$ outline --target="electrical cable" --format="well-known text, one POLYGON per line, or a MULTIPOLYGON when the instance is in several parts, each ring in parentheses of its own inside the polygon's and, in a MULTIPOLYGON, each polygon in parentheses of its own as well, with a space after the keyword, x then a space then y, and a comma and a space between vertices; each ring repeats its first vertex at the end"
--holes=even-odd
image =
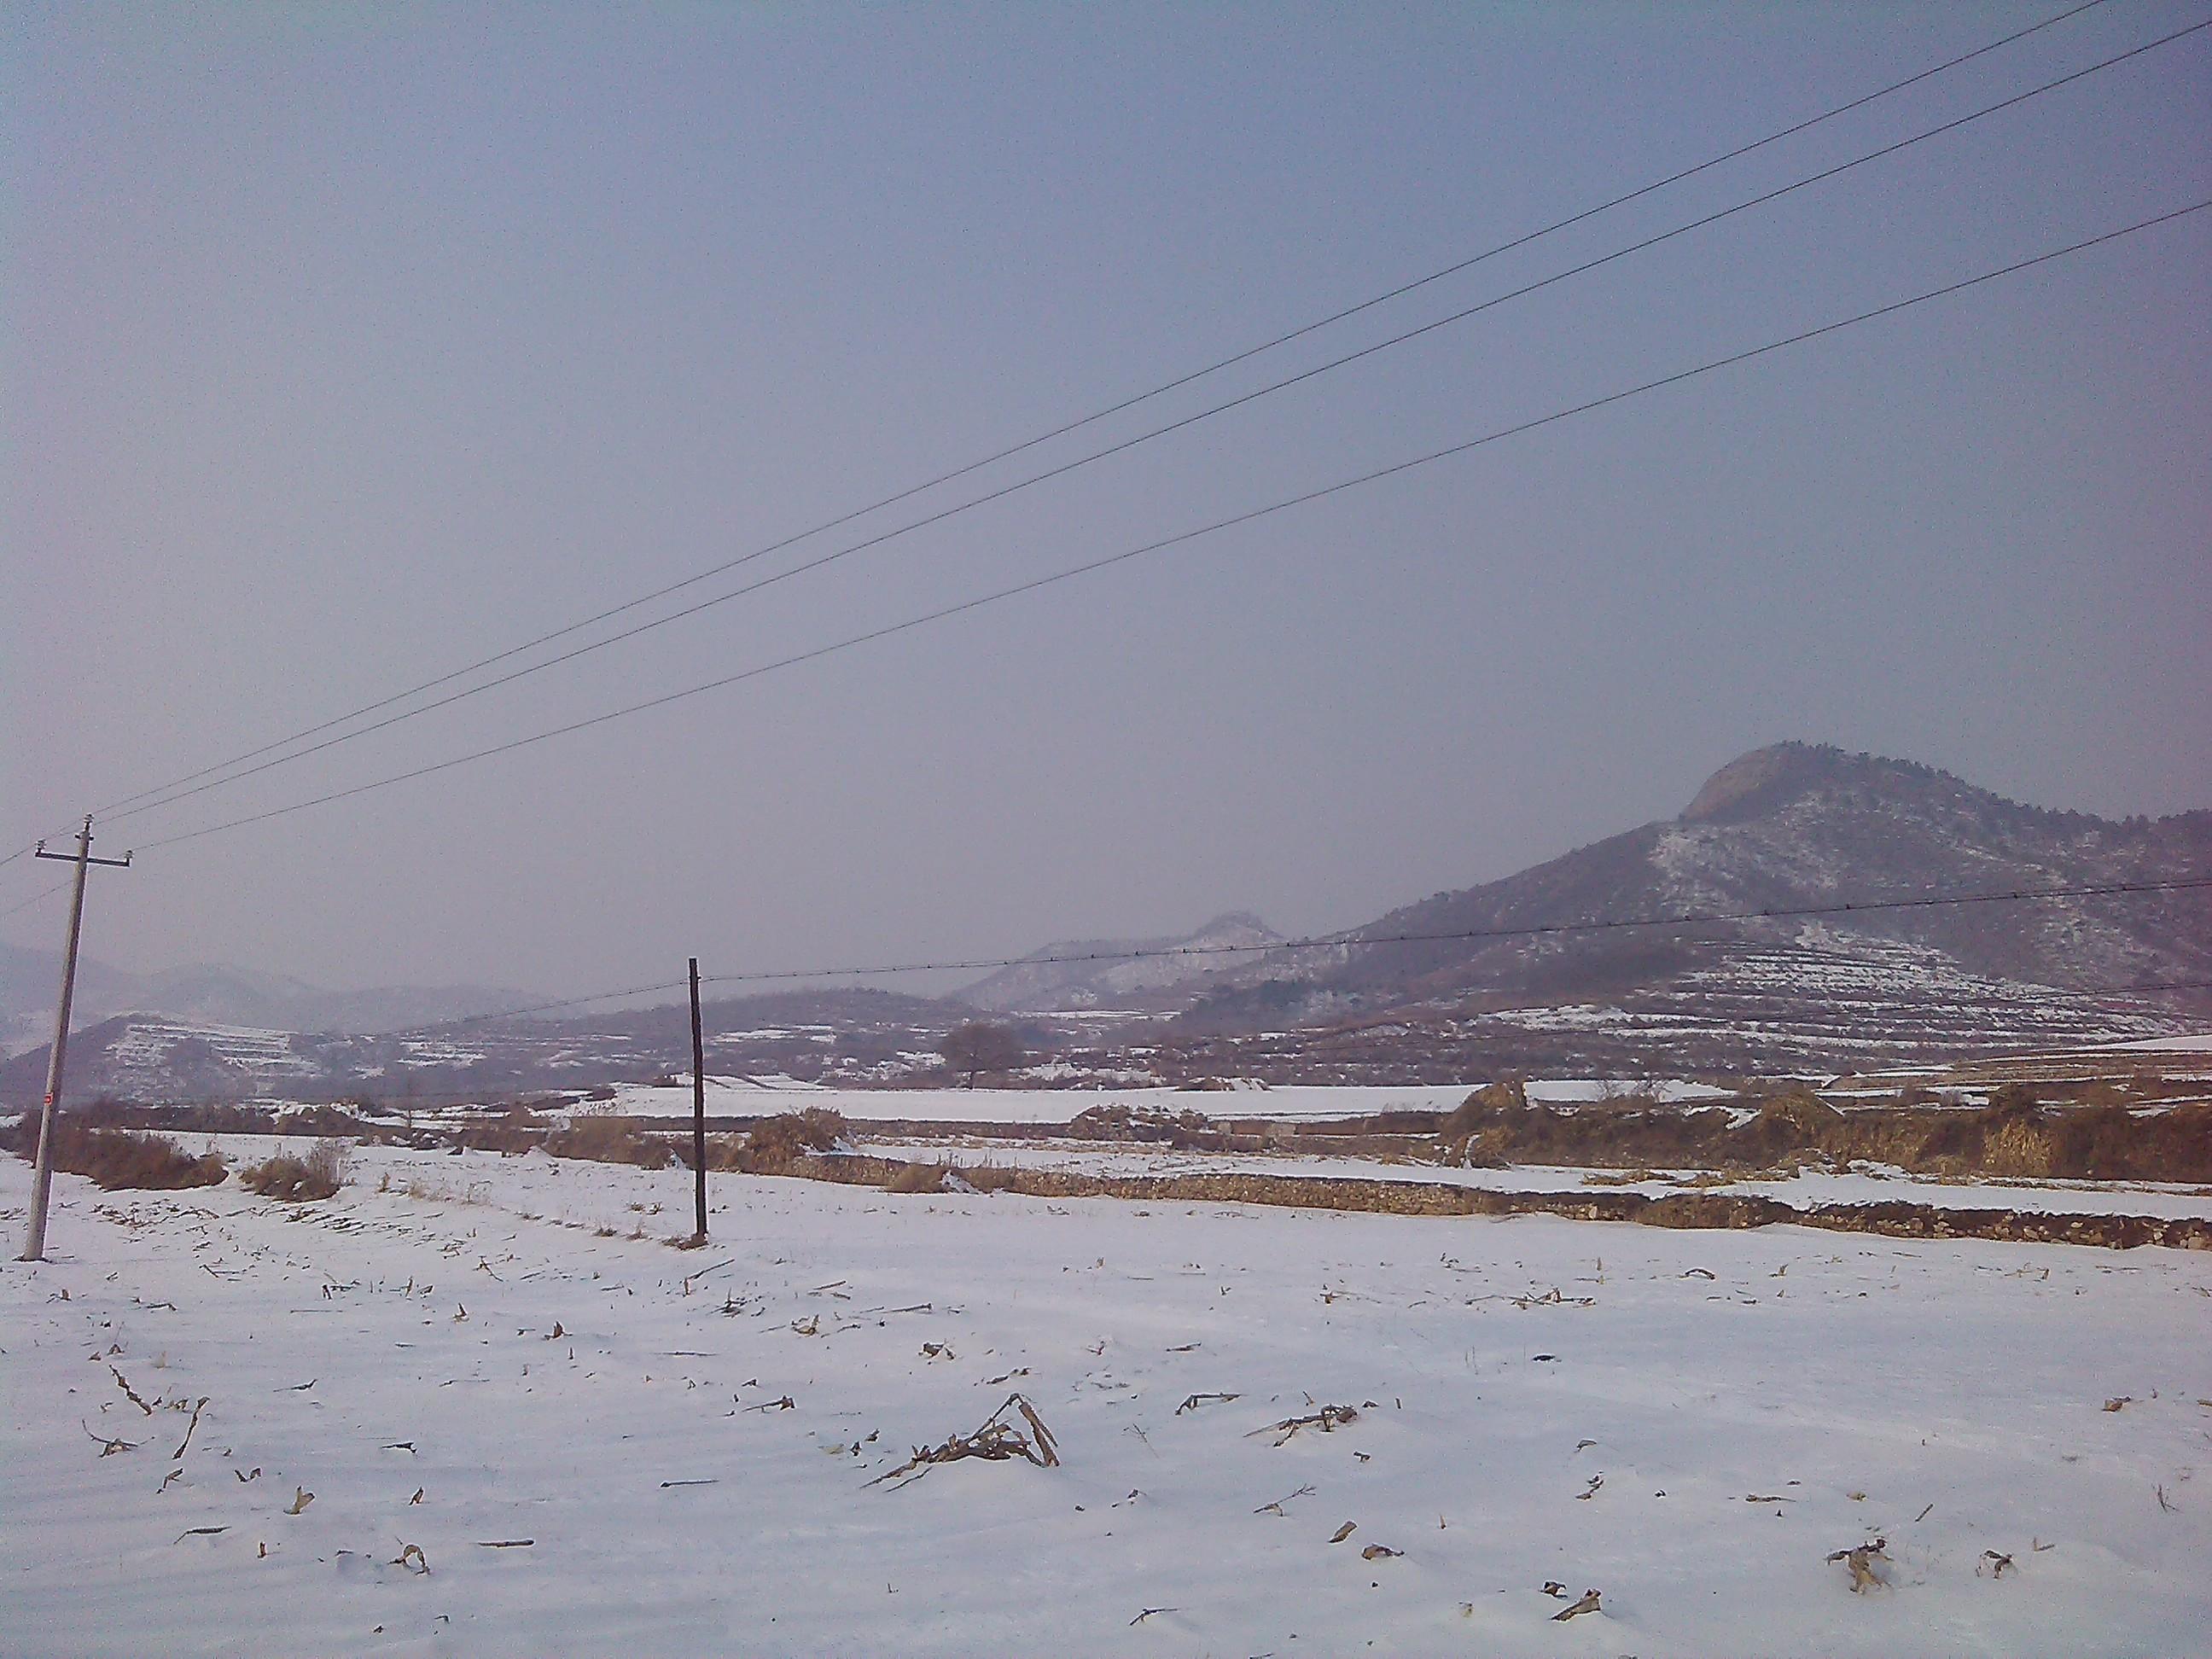
POLYGON ((0 912, 0 919, 9 916, 68 890, 72 883, 66 879, 37 893, 0 912))
POLYGON ((2211 198, 1834 321, 1742 350, 1172 535, 746 669, 571 722, 342 789, 143 843, 141 850, 151 850, 264 822, 439 773, 641 714, 952 617, 1323 499, 1657 390, 1681 383, 2161 226, 2212 207, 2211 198))
POLYGON ((352 731, 109 815, 110 822, 156 809, 243 780, 568 662, 812 571, 1121 453, 1577 276, 1951 131, 2209 27, 2207 20, 1970 113, 1411 329, 1037 473, 702 601, 352 731))
POLYGON ((386 1035, 410 1035, 439 1030, 456 1026, 520 1017, 673 989, 688 988, 688 978, 542 1003, 490 1013, 467 1016, 422 1026, 407 1028, 386 1035))
MULTIPOLYGON (((1318 331, 1487 260, 1529 244, 1613 209, 1624 205, 1854 111, 2096 8, 2105 0, 2091 0, 1876 90, 1401 284, 1133 396, 673 583, 610 608, 310 727, 304 729, 185 775, 173 781, 114 800, 96 812, 101 817, 116 813, 155 795, 181 799, 168 792, 311 738, 546 644, 555 641, 1123 411, 1318 331)), ((967 503, 957 511, 997 498, 998 492, 967 503)), ((2166 43, 2155 41, 2122 56, 2136 55, 2166 43)), ((938 518, 925 519, 893 533, 936 522, 938 518)), ((2078 73, 2093 73, 2120 59, 2113 59, 2078 73)), ((378 730, 391 721, 380 722, 366 730, 378 730)), ((451 698, 427 706, 441 707, 451 698)), ((506 677, 490 684, 506 684, 506 677)), ((315 752, 314 750, 301 750, 301 754, 315 752)), ((627 632, 616 639, 630 637, 627 632)), ((566 655, 555 661, 568 659, 566 655)), ((2050 90, 2049 86, 2036 91, 2050 90)), ((1042 477, 1029 482, 1042 482, 1042 477)), ((600 643, 613 643, 613 639, 600 643)), ((232 779, 221 780, 219 782, 230 781, 232 779)), ((427 712, 427 708, 412 712, 427 712)))
MULTIPOLYGON (((947 959, 872 965, 703 975, 702 986, 896 976, 930 971, 963 971, 1144 960, 1213 957, 1325 948, 1352 949, 1397 945, 1495 940, 1760 921, 1790 920, 1970 905, 2190 891, 2212 888, 2212 875, 2142 882, 2106 883, 1753 908, 1388 934, 1345 933, 1295 939, 1201 946, 1133 947, 1123 950, 947 959)), ((461 1029, 689 987, 688 978, 639 985, 365 1036, 393 1038, 451 1033, 461 1029)), ((2173 981, 2109 987, 2051 987, 2076 995, 2137 995, 2212 988, 2212 981, 2173 981)), ((386 1097, 385 1103, 435 1104, 438 1097, 386 1097)), ((477 1089, 453 1097, 454 1103, 480 1099, 485 1091, 477 1089)), ((344 1099, 366 1098, 351 1092, 344 1099)))
MULTIPOLYGON (((907 962, 890 964, 773 970, 702 975, 701 985, 774 983, 828 979, 882 978, 927 972, 989 970, 1018 966, 1051 966, 1145 960, 1212 957, 1317 949, 1370 948, 1381 945, 1506 939, 1770 920, 1802 920, 1849 914, 1881 913, 1972 905, 2212 890, 2212 874, 2143 882, 2118 882, 1844 902, 1796 907, 1777 907, 1389 934, 1342 933, 1285 940, 907 962)), ((686 979, 659 985, 596 994, 415 1027, 392 1035, 418 1035, 689 986, 686 979)), ((2200 988, 2191 981, 2113 988, 2152 991, 2200 988)))
POLYGON ((879 977, 930 969, 971 969, 1139 959, 1213 957, 1323 948, 1368 948, 1382 945, 1520 939, 1765 920, 1808 919, 1838 915, 2212 889, 2212 875, 2154 883, 2112 883, 2039 890, 2024 890, 1715 912, 1389 934, 1339 934, 1278 942, 1173 947, 822 970, 811 975, 793 970, 702 976, 702 983, 757 982, 815 977, 879 977))
MULTIPOLYGON (((496 1086, 409 1093, 376 1094, 332 1082, 326 1095, 313 1100, 241 1103, 250 1108, 258 1104, 392 1107, 420 1109, 454 1105, 488 1105, 536 1103, 557 1106, 570 1103, 567 1097, 586 1094, 591 1088, 610 1088, 614 1085, 546 1085, 502 1089, 496 1086)), ((2082 997, 2104 998, 2158 991, 2212 989, 2212 980, 2154 985, 2053 988, 2082 997)), ((733 1103, 727 1096, 710 1106, 710 1116, 731 1115, 733 1103)), ((641 1013, 665 1012, 676 1018, 683 1012, 679 1005, 660 1005, 651 1010, 629 1011, 641 1013)), ((757 1092, 766 1101, 785 1091, 761 1086, 757 1092)), ((398 1036, 409 1034, 385 1032, 365 1036, 398 1036)), ((673 988, 679 988, 687 981, 675 981, 673 988)), ((723 1079, 710 1079, 719 1085, 723 1079)))

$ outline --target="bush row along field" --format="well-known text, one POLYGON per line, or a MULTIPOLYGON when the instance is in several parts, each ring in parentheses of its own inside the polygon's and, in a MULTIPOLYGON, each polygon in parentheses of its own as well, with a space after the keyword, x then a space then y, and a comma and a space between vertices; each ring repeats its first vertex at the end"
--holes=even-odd
MULTIPOLYGON (((707 1144, 709 1169, 749 1175, 794 1176, 905 1194, 1011 1192, 1033 1197, 1212 1201, 1407 1214, 1548 1213, 1565 1218, 1680 1228, 1735 1230, 1786 1223, 1909 1237, 1969 1237, 2130 1249, 2146 1244, 2212 1249, 2212 1222, 2200 1217, 2106 1213, 2045 1213, 2014 1204, 1983 1207, 1899 1200, 1792 1203, 1770 1194, 1738 1191, 1480 1190, 1449 1181, 1365 1175, 1279 1174, 1260 1166, 1133 1176, 1078 1170, 869 1155, 854 1145, 840 1115, 819 1108, 764 1121, 746 1134, 714 1136, 707 1144)), ((196 1158, 167 1137, 66 1126, 58 1143, 58 1164, 109 1188, 215 1185, 226 1178, 225 1163, 213 1149, 196 1158)), ((502 1154, 540 1150, 555 1158, 663 1170, 680 1162, 678 1140, 630 1120, 594 1117, 555 1129, 506 1123, 502 1154)), ((262 1195, 294 1203, 331 1198, 347 1179, 349 1143, 325 1138, 302 1158, 283 1152, 240 1170, 240 1184, 262 1195)), ((1981 1114, 1955 1138, 2005 1168, 2050 1162, 2051 1127, 2033 1107, 2008 1102, 1981 1114)), ((1448 1121, 1445 1155, 1463 1163, 1493 1165, 1499 1115, 1528 1109, 1489 1091, 1448 1121)), ((1796 1143, 1788 1125, 1815 1138, 1832 1127, 1796 1103, 1773 1107, 1735 1125, 1746 1148, 1796 1143)), ((1735 1185, 1735 1174, 1691 1179, 1691 1188, 1735 1185)), ((1767 1163, 1796 1170, 1808 1167, 1799 1155, 1787 1152, 1767 1163)), ((703 1243, 704 1234, 669 1237, 671 1244, 703 1243)), ((14 1136, 27 1158, 30 1138, 19 1127, 14 1136)), ((1172 1118, 1162 1121, 1170 1135, 1183 1128, 1172 1118)), ((1618 1187, 1637 1176, 1588 1184, 1618 1187)))
MULTIPOLYGON (((1106 1103, 1079 1112, 1066 1125, 1045 1126, 1054 1136, 1108 1142, 1157 1142, 1183 1149, 1246 1152, 1327 1150, 1464 1165, 1555 1164, 1599 1168, 1691 1167, 1728 1172, 1769 1170, 1814 1161, 1875 1163, 1925 1176, 2212 1182, 2212 1103, 2196 1101, 2144 1110, 2114 1103, 2057 1105, 2022 1082, 2001 1086, 1985 1106, 1960 1108, 1915 1100, 1839 1109, 1802 1086, 1680 1107, 1633 1095, 1571 1107, 1531 1103, 1519 1082, 1509 1079, 1475 1091, 1453 1113, 1406 1111, 1292 1125, 1222 1119, 1150 1103, 1106 1103)), ((519 1152, 541 1145, 551 1155, 659 1166, 689 1155, 674 1121, 556 1115, 562 1102, 540 1097, 450 1127, 409 1129, 329 1105, 281 1109, 234 1105, 157 1107, 103 1100, 65 1115, 61 1168, 74 1169, 89 1133, 122 1127, 179 1133, 271 1133, 519 1152)), ((844 1118, 830 1109, 815 1107, 751 1120, 747 1130, 709 1137, 710 1169, 781 1174, 802 1153, 830 1152, 848 1137, 844 1118)), ((180 1148, 173 1160, 149 1163, 139 1186, 204 1184, 218 1176, 191 1173, 180 1148)), ((8 1136, 27 1156, 36 1120, 26 1117, 8 1136)))

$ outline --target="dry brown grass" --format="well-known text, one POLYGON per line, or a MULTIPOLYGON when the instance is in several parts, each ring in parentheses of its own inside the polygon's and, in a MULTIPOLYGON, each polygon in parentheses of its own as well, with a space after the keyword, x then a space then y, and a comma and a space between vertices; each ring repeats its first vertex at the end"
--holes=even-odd
POLYGON ((453 1142, 471 1150, 495 1151, 509 1156, 524 1152, 544 1142, 550 1126, 550 1121, 524 1103, 514 1103, 505 1109, 497 1118, 469 1123, 453 1134, 453 1142))
POLYGON ((2048 1107, 2023 1085, 2010 1085, 1983 1109, 1887 1106, 1842 1113, 1803 1090, 1734 1103, 1735 1112, 1721 1107, 1567 1110, 1528 1104, 1510 1085, 1494 1085, 1474 1095, 1440 1126, 1438 1154, 1443 1163, 1582 1164, 1626 1169, 1698 1168, 1723 1171, 1786 1170, 1803 1163, 1869 1161, 1935 1176, 2201 1181, 2212 1177, 2212 1105, 2186 1103, 2161 1113, 2132 1112, 2124 1106, 2048 1107), (1745 1121, 1734 1121, 1746 1105, 1757 1109, 1745 1121))
POLYGON ((1090 1107, 1074 1115, 1066 1131, 1073 1138, 1115 1142, 1163 1143, 1182 1149, 1204 1149, 1218 1144, 1223 1137, 1210 1119, 1196 1110, 1172 1111, 1154 1104, 1131 1105, 1118 1101, 1090 1107))
POLYGON ((915 1194, 936 1193, 943 1190, 945 1178, 953 1170, 951 1164, 910 1164, 898 1166, 890 1172, 881 1184, 885 1192, 901 1194, 915 1194))
POLYGON ((969 1459, 1003 1462, 1018 1457, 1039 1468, 1058 1467, 1060 1462, 1055 1438, 1030 1401, 1019 1392, 1012 1394, 977 1430, 968 1435, 953 1434, 938 1447, 915 1447, 908 1462, 866 1483, 869 1487, 893 1481, 892 1491, 921 1478, 933 1466, 969 1459), (1013 1425, 1016 1412, 1030 1428, 1026 1435, 1013 1425))
POLYGON ((1979 1171, 1993 1176, 2047 1176, 2051 1175, 2056 1149, 2049 1126, 2031 1106, 2026 1114, 2002 1118, 1984 1126, 1979 1171))
POLYGON ((662 1169, 675 1161, 675 1150, 668 1139, 648 1133, 627 1119, 608 1116, 580 1116, 568 1128, 554 1133, 544 1141, 546 1150, 555 1156, 568 1158, 631 1164, 648 1169, 662 1169))
MULTIPOLYGON (((167 1136, 84 1127, 58 1117, 54 1126, 53 1165, 58 1170, 88 1176, 103 1189, 170 1190, 209 1186, 222 1182, 228 1172, 222 1158, 213 1152, 196 1158, 167 1136)), ((38 1117, 27 1115, 15 1139, 16 1149, 26 1159, 35 1158, 38 1117)))
POLYGON ((273 1121, 276 1133, 284 1135, 313 1135, 325 1137, 373 1137, 380 1133, 376 1127, 337 1104, 318 1103, 279 1109, 273 1121))
MULTIPOLYGON (((1423 1216, 1552 1214, 1583 1220, 1627 1222, 1678 1228, 1752 1228, 1782 1223, 1912 1238, 1978 1237, 2127 1249, 2147 1245, 2212 1249, 2212 1220, 1990 1209, 1951 1210, 1907 1202, 1813 1204, 1801 1207, 1766 1197, 1688 1188, 1655 1197, 1621 1190, 1493 1191, 1440 1182, 1239 1172, 1149 1176, 1106 1176, 1063 1169, 989 1167, 961 1172, 973 1185, 1047 1199, 1109 1198, 1136 1200, 1249 1204, 1423 1216)), ((906 1168, 921 1167, 940 1186, 950 1164, 912 1166, 872 1155, 812 1159, 791 1172, 805 1178, 889 1188, 906 1168)))
POLYGON ((797 1113, 783 1115, 765 1120, 754 1127, 738 1158, 738 1168, 751 1174, 777 1174, 787 1172, 814 1154, 830 1152, 848 1140, 848 1125, 842 1115, 831 1108, 811 1107, 797 1113))
POLYGON ((345 1144, 334 1139, 319 1140, 304 1158, 282 1153, 240 1171, 240 1182, 259 1194, 290 1202, 316 1201, 331 1197, 346 1182, 349 1158, 345 1144))
POLYGON ((948 1162, 932 1164, 893 1164, 880 1182, 885 1192, 905 1194, 932 1194, 968 1188, 981 1193, 1017 1189, 1023 1177, 1020 1170, 1012 1167, 998 1165, 963 1166, 948 1162))

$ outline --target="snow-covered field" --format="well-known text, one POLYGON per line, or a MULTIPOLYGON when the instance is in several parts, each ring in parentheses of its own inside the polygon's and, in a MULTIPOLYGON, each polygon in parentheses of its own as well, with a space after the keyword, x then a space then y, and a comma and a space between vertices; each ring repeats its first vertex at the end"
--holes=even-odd
POLYGON ((964 1135, 956 1139, 900 1140, 861 1134, 855 1145, 864 1152, 913 1162, 1054 1169, 1113 1176, 1249 1173, 1295 1177, 1438 1182, 1498 1192, 1632 1191, 1658 1197, 1692 1186, 1701 1191, 1771 1198, 1796 1206, 1905 1202, 1949 1210, 2014 1210, 2085 1215, 2131 1214, 2165 1218, 2212 1218, 2212 1188, 2178 1183, 2029 1180, 1946 1181, 1892 1170, 1804 1170, 1791 1176, 1721 1181, 1698 1170, 1654 1171, 1654 1178, 1627 1180, 1621 1170, 1545 1164, 1477 1168, 1340 1156, 1188 1152, 1157 1144, 1109 1146, 1077 1140, 1017 1141, 964 1135))
MULTIPOLYGON (((1088 1108, 1117 1104, 1179 1114, 1190 1110, 1211 1118, 1261 1118, 1285 1121, 1338 1119, 1394 1111, 1452 1111, 1479 1084, 1393 1086, 1300 1085, 1194 1091, 1164 1087, 1046 1090, 939 1088, 893 1090, 824 1088, 780 1080, 708 1078, 706 1104, 710 1114, 753 1115, 828 1106, 854 1121, 895 1120, 937 1122, 1066 1123, 1088 1108)), ((1526 1086, 1529 1099, 1549 1103, 1591 1103, 1635 1089, 1671 1103, 1724 1097, 1725 1091, 1689 1082, 1630 1083, 1587 1079, 1534 1080, 1526 1086)), ((619 1085, 613 1100, 578 1109, 635 1115, 683 1115, 692 1110, 689 1081, 672 1087, 638 1084, 619 1085)))
MULTIPOLYGON (((686 1172, 366 1147, 336 1202, 290 1210, 237 1190, 109 1195, 59 1176, 51 1264, 0 1267, 0 1647, 12 1654, 882 1654, 2183 1655, 2205 1652, 2212 1621, 2212 1255, 1765 1231, 1687 1233, 1537 1217, 1428 1218, 1225 1206, 886 1194, 813 1182, 716 1176, 713 1245, 684 1254, 659 1241, 690 1228, 686 1172), (1018 1389, 1058 1439, 1060 1467, 965 1460, 901 1487, 866 1483, 985 1418, 1018 1389), (1856 1595, 1830 1553, 1885 1537, 1888 1587, 1856 1595), (1357 1411, 1333 1432, 1267 1431, 1328 1404, 1357 1411), (1557 1620, 1590 1588, 1601 1610, 1557 1620)), ((29 1171, 0 1159, 0 1229, 20 1237, 29 1171)))

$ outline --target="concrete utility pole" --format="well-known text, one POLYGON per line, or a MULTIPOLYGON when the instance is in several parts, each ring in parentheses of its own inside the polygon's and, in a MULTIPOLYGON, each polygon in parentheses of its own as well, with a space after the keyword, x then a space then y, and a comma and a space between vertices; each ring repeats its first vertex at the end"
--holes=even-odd
POLYGON ((120 860, 93 858, 89 853, 93 818, 88 814, 79 833, 76 854, 48 853, 43 840, 37 844, 36 858, 73 860, 76 866, 54 1036, 52 1042, 36 1154, 34 1185, 26 1247, 19 1259, 30 1262, 43 1259, 54 1152, 56 1122, 62 1088, 88 867, 94 864, 127 868, 131 859, 129 852, 120 860))
POLYGON ((704 1243, 708 1237, 708 1193, 705 1132, 705 1100, 699 964, 696 957, 689 959, 691 1030, 694 1066, 693 1086, 694 1099, 693 1153, 696 1188, 696 1242, 704 1243))

